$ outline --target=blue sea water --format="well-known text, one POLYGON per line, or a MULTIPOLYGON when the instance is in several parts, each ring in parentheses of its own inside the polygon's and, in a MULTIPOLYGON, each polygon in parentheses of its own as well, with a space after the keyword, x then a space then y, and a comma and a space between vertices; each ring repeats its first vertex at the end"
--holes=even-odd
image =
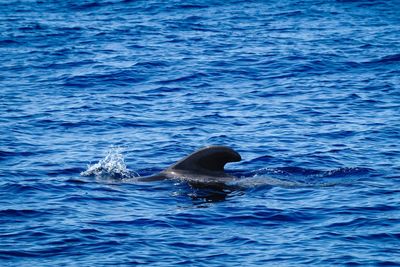
POLYGON ((0 0, 0 266, 105 266, 109 265, 194 266, 275 266, 400 265, 400 3, 396 1, 331 0, 325 1, 213 1, 156 1, 102 0, 94 1, 0 0), (207 145, 227 145, 238 151, 244 160, 226 166, 230 173, 238 177, 234 189, 219 190, 193 187, 183 181, 138 182, 136 177, 156 173, 195 150, 207 145))

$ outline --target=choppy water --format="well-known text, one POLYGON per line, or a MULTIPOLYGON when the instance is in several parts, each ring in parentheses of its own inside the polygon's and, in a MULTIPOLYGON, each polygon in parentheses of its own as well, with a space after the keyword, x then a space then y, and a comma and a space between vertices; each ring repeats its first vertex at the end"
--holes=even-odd
POLYGON ((0 266, 92 266, 148 264, 155 266, 187 265, 196 266, 400 265, 400 3, 396 1, 212 1, 22 1, 0 1, 0 266), (244 161, 226 166, 238 179, 234 190, 199 189, 177 181, 138 183, 134 177, 156 173, 196 149, 209 144, 228 145, 240 152, 244 161))

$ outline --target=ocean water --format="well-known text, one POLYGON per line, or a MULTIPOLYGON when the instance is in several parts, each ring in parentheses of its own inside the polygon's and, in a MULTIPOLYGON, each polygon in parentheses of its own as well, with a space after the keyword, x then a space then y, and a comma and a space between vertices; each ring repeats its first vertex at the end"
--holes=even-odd
POLYGON ((109 265, 194 266, 275 266, 400 265, 400 1, 304 1, 289 0, 277 1, 156 1, 103 0, 93 1, 0 0, 0 266, 105 266, 109 265), (238 151, 244 160, 225 166, 236 178, 233 189, 197 188, 179 180, 140 183, 136 177, 157 173, 188 154, 206 145, 227 145, 238 151))

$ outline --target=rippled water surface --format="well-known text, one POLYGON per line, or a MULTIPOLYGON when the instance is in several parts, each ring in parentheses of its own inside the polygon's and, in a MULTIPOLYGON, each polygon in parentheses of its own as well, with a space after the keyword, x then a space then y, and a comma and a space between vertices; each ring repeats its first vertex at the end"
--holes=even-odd
POLYGON ((400 3, 396 1, 294 1, 131 1, 127 0, 67 1, 0 1, 0 266, 101 266, 108 265, 271 266, 400 265, 400 3), (198 188, 179 180, 140 183, 136 177, 156 173, 195 150, 207 145, 228 145, 242 154, 243 161, 226 165, 230 173, 239 178, 226 188, 198 188))

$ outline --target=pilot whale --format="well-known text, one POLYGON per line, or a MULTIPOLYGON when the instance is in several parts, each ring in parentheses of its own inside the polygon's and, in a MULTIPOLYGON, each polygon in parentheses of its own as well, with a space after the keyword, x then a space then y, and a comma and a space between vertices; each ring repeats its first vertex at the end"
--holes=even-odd
POLYGON ((223 184, 235 179, 235 177, 228 174, 223 170, 226 163, 233 162, 237 162, 241 160, 240 154, 231 148, 226 146, 208 146, 196 151, 182 159, 166 169, 155 175, 142 177, 138 178, 139 181, 155 181, 167 179, 180 179, 188 182, 191 184, 223 184))

